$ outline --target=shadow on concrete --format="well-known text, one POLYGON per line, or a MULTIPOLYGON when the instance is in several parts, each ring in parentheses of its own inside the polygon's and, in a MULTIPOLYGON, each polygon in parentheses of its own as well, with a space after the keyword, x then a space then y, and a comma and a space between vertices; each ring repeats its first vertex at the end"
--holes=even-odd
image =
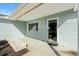
POLYGON ((61 56, 58 51, 54 48, 53 47, 53 46, 48 44, 53 51, 57 56, 61 56))

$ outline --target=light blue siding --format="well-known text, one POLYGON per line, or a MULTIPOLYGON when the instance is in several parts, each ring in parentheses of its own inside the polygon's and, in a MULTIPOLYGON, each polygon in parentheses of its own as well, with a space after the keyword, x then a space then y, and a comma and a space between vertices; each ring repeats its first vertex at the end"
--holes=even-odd
MULTIPOLYGON (((28 23, 36 21, 40 21, 41 29, 39 32, 32 29, 31 32, 30 30, 29 32, 27 27, 27 33, 26 31, 27 36, 39 39, 45 41, 47 41, 48 40, 47 35, 48 37, 47 32, 47 20, 52 18, 59 17, 58 25, 58 29, 61 25, 62 27, 62 25, 65 21, 69 19, 76 18, 77 17, 77 13, 75 12, 72 11, 74 10, 69 10, 67 11, 61 12, 53 15, 49 15, 45 17, 43 17, 33 20, 35 21, 26 22, 28 23), (32 35, 31 36, 31 34, 32 34, 32 35)), ((28 26, 28 24, 26 25, 28 26)))
POLYGON ((25 22, 17 21, 12 21, 4 19, 0 19, 0 40, 3 40, 7 38, 8 37, 22 37, 26 35, 26 29, 25 26, 26 28, 26 23, 25 22))
MULTIPOLYGON (((33 29, 30 32, 27 30, 26 35, 33 38, 37 38, 38 39, 46 42, 48 41, 48 32, 47 32, 48 30, 47 30, 47 21, 49 19, 58 17, 60 19, 58 20, 58 27, 57 30, 59 33, 58 35, 60 36, 58 37, 57 42, 58 42, 58 44, 63 44, 63 46, 67 47, 67 48, 74 49, 77 51, 77 44, 79 44, 77 43, 77 24, 76 24, 77 23, 77 19, 75 20, 74 18, 77 18, 77 12, 75 12, 72 9, 67 11, 64 11, 53 15, 48 15, 48 16, 43 17, 36 19, 32 21, 30 21, 26 23, 34 22, 34 21, 40 21, 41 23, 40 25, 41 25, 41 30, 38 32, 33 29), (68 31, 67 33, 68 33, 68 35, 67 34, 65 34, 66 32, 65 31, 66 31, 66 29, 64 27, 67 26, 67 29, 69 29, 67 30, 68 31), (61 30, 58 31, 59 27, 61 30), (74 20, 70 20, 70 19, 74 19, 74 20), (71 32, 69 32, 68 30, 70 30, 71 32), (69 23, 72 23, 69 25, 69 23), (71 27, 71 28, 68 28, 68 27, 71 27), (63 30, 65 30, 63 33, 63 30), (70 25, 72 25, 72 27, 70 25), (66 23, 66 22, 68 22, 66 23), (74 30, 72 31, 72 30, 74 30), (69 37, 68 36, 69 35, 69 37), (70 20, 70 21, 69 21, 70 20), (63 28, 64 28, 64 29, 63 28), (72 44, 73 44, 73 45, 72 44), (72 45, 72 46, 71 46, 72 45)), ((28 25, 28 24, 27 24, 28 25)))

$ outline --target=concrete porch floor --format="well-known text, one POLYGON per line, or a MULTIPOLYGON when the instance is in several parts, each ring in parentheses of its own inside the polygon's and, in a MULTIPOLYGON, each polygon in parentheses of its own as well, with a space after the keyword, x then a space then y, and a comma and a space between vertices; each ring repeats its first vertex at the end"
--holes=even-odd
POLYGON ((28 52, 22 55, 25 56, 75 56, 78 54, 76 52, 72 50, 68 50, 59 45, 60 46, 53 46, 48 44, 48 43, 35 39, 27 37, 21 38, 16 38, 12 37, 14 38, 7 38, 7 40, 14 50, 17 52, 25 48, 29 49, 28 50, 28 52))
POLYGON ((52 50, 48 44, 48 43, 40 41, 40 40, 35 39, 27 37, 25 38, 7 38, 8 41, 13 48, 16 52, 23 49, 24 48, 27 48, 28 50, 29 51, 22 56, 55 56, 57 55, 53 52, 55 51, 52 51, 52 50), (26 46, 27 46, 28 47, 26 47, 26 46))
POLYGON ((72 50, 74 49, 69 49, 64 47, 60 45, 56 46, 50 46, 53 48, 62 56, 77 56, 77 51, 72 50))

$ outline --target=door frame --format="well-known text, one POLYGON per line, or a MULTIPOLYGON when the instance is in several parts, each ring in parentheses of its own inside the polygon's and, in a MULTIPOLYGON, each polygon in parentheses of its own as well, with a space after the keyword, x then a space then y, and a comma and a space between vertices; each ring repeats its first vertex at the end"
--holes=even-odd
POLYGON ((58 31, 59 33, 58 28, 59 23, 58 25, 59 21, 59 17, 52 17, 54 18, 47 19, 47 43, 49 39, 48 36, 49 33, 48 28, 49 23, 48 22, 49 20, 53 20, 57 19, 57 43, 58 41, 59 34, 58 31))

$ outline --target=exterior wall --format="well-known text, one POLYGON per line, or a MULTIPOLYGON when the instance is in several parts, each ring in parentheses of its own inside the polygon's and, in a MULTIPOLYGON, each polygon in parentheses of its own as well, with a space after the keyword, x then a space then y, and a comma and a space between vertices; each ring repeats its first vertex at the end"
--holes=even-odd
MULTIPOLYGON (((46 24, 47 26, 46 22, 48 21, 44 20, 40 20, 42 21, 38 20, 37 21, 39 21, 40 24, 40 28, 39 31, 35 31, 35 28, 34 28, 30 31, 28 31, 28 23, 29 23, 31 22, 27 22, 27 33, 26 31, 27 34, 25 35, 33 38, 39 39, 43 41, 47 41, 47 28, 46 24)), ((32 21, 35 22, 36 22, 36 21, 32 21)))
POLYGON ((77 19, 75 19, 73 18, 77 18, 77 12, 73 12, 73 10, 70 10, 66 11, 52 15, 47 16, 39 18, 40 19, 34 19, 36 20, 27 22, 27 26, 28 28, 28 23, 36 21, 40 21, 40 31, 38 32, 34 30, 34 28, 30 31, 29 32, 27 27, 27 32, 26 30, 27 34, 26 32, 27 36, 39 39, 39 40, 46 41, 46 43, 48 39, 48 35, 47 30, 48 32, 47 27, 47 20, 53 18, 58 17, 59 18, 58 23, 57 33, 58 37, 57 35, 57 41, 59 44, 63 44, 64 47, 65 45, 65 47, 77 50, 77 19), (73 20, 70 20, 71 19, 73 20), (66 28, 67 28, 67 29, 66 30, 66 28))
POLYGON ((78 6, 78 10, 77 14, 78 16, 77 15, 78 19, 78 57, 79 55, 79 3, 78 6))
POLYGON ((17 21, 12 21, 4 19, 0 19, 0 40, 3 40, 7 38, 8 37, 22 37, 26 35, 26 31, 25 33, 26 29, 25 26, 26 28, 26 23, 25 22, 17 21))

